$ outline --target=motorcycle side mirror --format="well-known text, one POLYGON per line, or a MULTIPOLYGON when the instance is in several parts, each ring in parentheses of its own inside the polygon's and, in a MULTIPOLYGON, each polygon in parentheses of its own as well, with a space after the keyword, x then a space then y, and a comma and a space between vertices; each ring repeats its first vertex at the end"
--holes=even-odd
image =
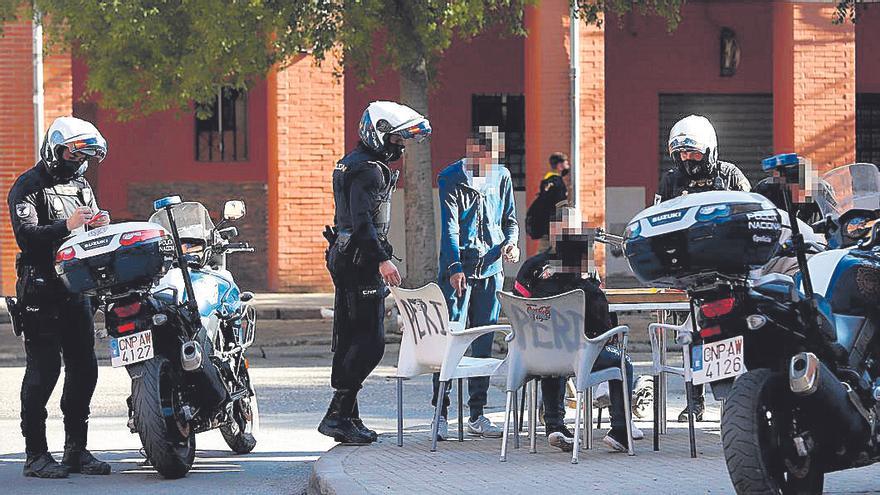
POLYGON ((228 227, 218 230, 217 232, 221 238, 225 239, 229 239, 235 237, 239 235, 238 229, 233 226, 232 227, 228 227))
POLYGON ((243 217, 246 213, 246 209, 244 201, 238 200, 230 200, 225 203, 223 213, 223 219, 229 221, 237 220, 243 217))
POLYGON ((254 296, 253 292, 247 291, 240 293, 240 301, 243 302, 248 302, 254 298, 254 296))

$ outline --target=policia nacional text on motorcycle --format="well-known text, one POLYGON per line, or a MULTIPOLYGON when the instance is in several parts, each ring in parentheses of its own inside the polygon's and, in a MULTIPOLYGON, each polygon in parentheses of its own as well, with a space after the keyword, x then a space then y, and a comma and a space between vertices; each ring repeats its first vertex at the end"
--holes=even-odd
POLYGON ((69 473, 110 474, 110 465, 97 459, 86 449, 89 407, 97 379, 97 363, 94 351, 94 312, 88 299, 67 292, 54 271, 54 253, 68 235, 89 227, 105 226, 111 221, 107 212, 99 210, 92 189, 83 175, 87 168, 102 161, 107 151, 106 141, 92 123, 71 117, 62 117, 55 120, 48 130, 40 150, 40 161, 17 179, 7 197, 15 239, 21 251, 17 258, 17 299, 6 298, 16 334, 23 334, 26 354, 26 369, 21 392, 21 426, 26 445, 26 460, 23 471, 24 476, 48 478, 66 478, 69 473), (46 436, 46 405, 59 377, 63 354, 65 374, 61 408, 64 415, 65 443, 62 463, 58 464, 48 451, 46 436))
POLYGON ((388 292, 387 286, 400 284, 400 275, 391 260, 392 248, 387 239, 391 216, 391 197, 399 174, 390 170, 388 165, 402 156, 405 139, 424 140, 432 131, 427 119, 409 107, 388 101, 378 101, 370 104, 364 112, 359 125, 359 144, 336 164, 332 177, 335 206, 335 227, 325 229, 325 236, 330 243, 327 253, 327 266, 335 286, 332 371, 331 382, 334 394, 326 414, 317 430, 341 443, 366 444, 377 440, 376 432, 365 427, 359 417, 357 394, 366 378, 379 362, 384 352, 384 299, 388 292))

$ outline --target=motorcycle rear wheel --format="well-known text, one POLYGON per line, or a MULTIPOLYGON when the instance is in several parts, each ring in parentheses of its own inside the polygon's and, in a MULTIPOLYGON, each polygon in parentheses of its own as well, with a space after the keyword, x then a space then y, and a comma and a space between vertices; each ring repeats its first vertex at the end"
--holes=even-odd
POLYGON ((789 410, 781 399, 786 398, 784 376, 767 369, 754 369, 738 377, 733 384, 724 405, 721 422, 723 448, 730 477, 737 494, 804 494, 821 493, 824 483, 824 474, 819 467, 810 467, 805 476, 797 477, 786 471, 782 442, 789 441, 783 411, 789 410))
POLYGON ((171 364, 165 357, 157 356, 149 360, 132 366, 130 370, 132 378, 132 404, 138 433, 150 463, 164 478, 175 479, 185 476, 193 465, 195 454, 195 434, 179 413, 180 408, 178 389, 179 380, 175 380, 171 364))

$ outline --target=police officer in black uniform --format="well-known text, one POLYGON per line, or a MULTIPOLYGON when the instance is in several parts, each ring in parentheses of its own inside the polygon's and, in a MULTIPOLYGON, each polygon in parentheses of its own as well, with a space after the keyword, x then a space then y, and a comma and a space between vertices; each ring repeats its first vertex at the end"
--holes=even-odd
POLYGON ((86 448, 89 405, 97 382, 97 364, 94 348, 94 313, 89 301, 82 296, 69 294, 56 276, 54 269, 55 251, 66 237, 87 227, 99 227, 109 224, 109 215, 99 210, 92 190, 83 174, 90 164, 96 165, 106 156, 106 141, 91 123, 71 117, 60 117, 49 128, 40 150, 41 160, 17 179, 7 196, 14 234, 21 251, 17 258, 17 298, 10 307, 17 333, 23 331, 26 356, 26 369, 21 392, 21 426, 26 445, 26 459, 23 475, 44 478, 66 478, 70 472, 88 474, 110 474, 110 465, 95 458, 86 448), (59 377, 63 355, 65 375, 61 407, 64 417, 65 445, 62 463, 58 464, 48 451, 46 436, 46 405, 59 377))
POLYGON ((318 428, 319 432, 346 444, 366 444, 377 440, 376 432, 365 427, 359 417, 357 394, 366 378, 380 361, 384 353, 384 300, 388 292, 387 285, 397 286, 401 277, 392 261, 392 248, 387 239, 391 216, 391 195, 397 182, 397 172, 392 172, 387 165, 403 156, 405 139, 424 139, 432 132, 428 120, 410 108, 393 102, 377 101, 367 107, 360 122, 358 146, 338 162, 332 174, 335 206, 335 227, 326 229, 325 236, 331 244, 327 252, 327 265, 336 289, 334 309, 333 350, 331 385, 335 391, 327 412, 318 428))
MULTIPOLYGON (((716 132, 710 121, 704 116, 690 115, 677 122, 671 129, 668 144, 669 153, 677 167, 670 170, 662 177, 658 190, 658 195, 663 202, 684 194, 717 190, 750 191, 751 187, 748 180, 736 165, 718 160, 718 148, 716 132)), ((703 385, 694 385, 694 415, 696 421, 702 421, 705 408, 704 389, 703 385)), ((678 422, 687 422, 687 408, 678 415, 678 422)))
POLYGON ((671 130, 668 143, 669 153, 676 167, 667 171, 661 179, 657 193, 662 202, 684 194, 716 190, 750 191, 749 181, 736 165, 718 160, 717 137, 714 128, 706 117, 691 115, 677 122, 671 130))

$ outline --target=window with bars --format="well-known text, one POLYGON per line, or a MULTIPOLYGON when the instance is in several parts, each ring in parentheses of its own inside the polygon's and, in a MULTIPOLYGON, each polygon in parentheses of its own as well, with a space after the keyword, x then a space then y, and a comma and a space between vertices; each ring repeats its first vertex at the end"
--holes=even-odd
POLYGON ((195 152, 197 161, 214 162, 247 161, 248 157, 247 122, 247 96, 246 92, 229 88, 225 88, 219 91, 215 101, 205 108, 210 111, 210 117, 203 119, 195 116, 195 152))
POLYGON ((481 126, 497 126, 505 135, 505 156, 503 161, 511 174, 514 190, 525 190, 525 129, 524 96, 508 94, 473 94, 472 99, 472 129, 481 126))
POLYGON ((880 165, 880 93, 857 93, 856 98, 856 154, 858 162, 874 163, 880 165))

